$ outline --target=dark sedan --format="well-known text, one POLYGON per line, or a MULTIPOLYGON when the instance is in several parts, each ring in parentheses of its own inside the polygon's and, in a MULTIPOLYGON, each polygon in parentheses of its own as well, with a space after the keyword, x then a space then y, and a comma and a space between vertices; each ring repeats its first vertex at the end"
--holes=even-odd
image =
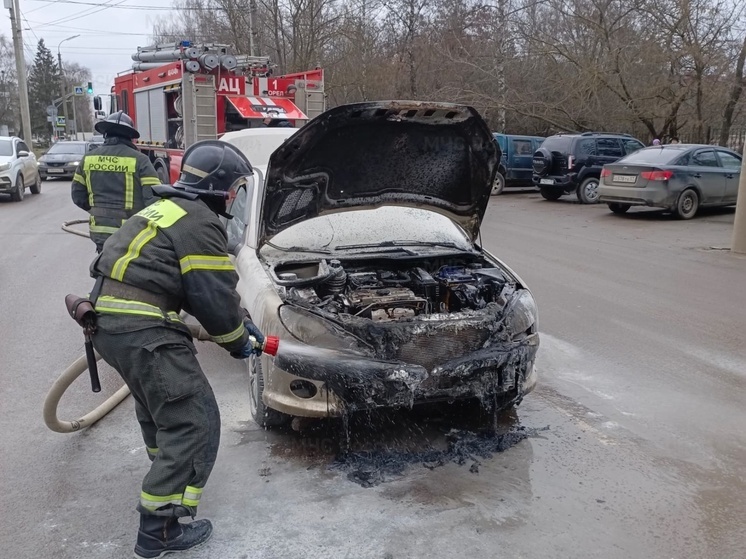
POLYGON ((634 205, 665 208, 669 209, 682 219, 691 219, 701 207, 736 205, 741 165, 741 157, 733 151, 718 146, 676 144, 650 147, 635 152, 612 164, 605 165, 601 174, 601 183, 599 187, 599 201, 607 203, 611 211, 618 214, 625 213, 634 205))
POLYGON ((39 160, 39 172, 42 180, 46 180, 51 177, 68 178, 72 178, 83 156, 98 145, 87 141, 61 141, 54 144, 39 160))

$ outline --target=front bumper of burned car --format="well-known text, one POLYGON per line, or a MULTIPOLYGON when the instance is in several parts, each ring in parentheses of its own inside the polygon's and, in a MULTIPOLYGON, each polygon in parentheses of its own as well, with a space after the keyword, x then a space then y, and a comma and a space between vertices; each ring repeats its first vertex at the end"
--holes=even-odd
POLYGON ((502 407, 507 407, 521 400, 537 384, 534 363, 540 339, 536 332, 523 334, 514 340, 498 328, 489 328, 491 311, 485 309, 464 320, 449 320, 388 326, 387 330, 377 330, 377 339, 388 351, 382 351, 380 347, 367 356, 354 351, 314 347, 293 340, 287 351, 281 351, 269 365, 271 369, 264 395, 265 404, 289 415, 315 417, 338 416, 348 412, 385 407, 409 407, 419 404, 476 398, 485 402, 498 401, 502 407), (303 393, 291 389, 300 382, 313 383, 316 389, 303 393), (297 347, 309 348, 294 352, 297 347))

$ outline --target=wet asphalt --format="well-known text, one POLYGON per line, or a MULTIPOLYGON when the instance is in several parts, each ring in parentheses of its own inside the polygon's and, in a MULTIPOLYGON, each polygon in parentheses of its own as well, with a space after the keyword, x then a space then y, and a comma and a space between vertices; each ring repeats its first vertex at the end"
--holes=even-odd
MULTIPOLYGON (((658 211, 637 210, 615 217, 603 206, 580 206, 571 197, 547 203, 536 192, 516 192, 493 199, 482 230, 483 245, 513 268, 535 292, 540 312, 539 386, 516 410, 500 417, 501 432, 525 434, 497 452, 466 452, 455 460, 429 460, 431 450, 447 450, 455 428, 469 434, 471 411, 455 406, 424 413, 400 413, 359 420, 353 426, 353 448, 366 456, 419 455, 420 459, 385 472, 366 488, 355 475, 380 475, 336 464, 337 430, 334 424, 320 424, 305 433, 260 431, 250 420, 244 367, 215 346, 199 343, 199 357, 217 393, 223 420, 221 451, 199 511, 215 523, 213 540, 185 557, 235 559, 571 558, 736 559, 746 556, 746 349, 746 259, 718 249, 729 246, 734 210, 712 210, 690 221, 679 221, 658 211)), ((134 508, 147 461, 130 398, 89 431, 66 435, 49 432, 41 420, 42 402, 51 383, 83 350, 81 332, 66 315, 62 301, 67 292, 85 293, 91 285, 86 270, 94 254, 92 242, 60 231, 61 221, 86 217, 69 201, 69 182, 44 182, 42 194, 17 203, 0 197, 0 348, 0 556, 16 559, 130 558, 137 527, 134 508)), ((60 418, 76 419, 101 399, 80 379, 62 402, 60 418)), ((115 372, 102 368, 104 394, 119 387, 115 372)))

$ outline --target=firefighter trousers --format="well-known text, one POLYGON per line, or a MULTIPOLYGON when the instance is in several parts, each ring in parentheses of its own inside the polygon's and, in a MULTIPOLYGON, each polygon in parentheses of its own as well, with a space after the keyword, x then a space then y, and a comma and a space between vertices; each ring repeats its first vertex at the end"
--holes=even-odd
POLYGON ((204 487, 215 463, 220 439, 220 419, 218 407, 212 389, 196 359, 196 351, 188 335, 174 328, 159 326, 128 331, 127 325, 142 324, 142 320, 123 316, 99 316, 98 330, 93 338, 94 346, 105 361, 121 375, 133 395, 137 417, 148 454, 153 463, 143 481, 139 508, 142 512, 170 509, 178 511, 177 515, 194 514, 204 487))

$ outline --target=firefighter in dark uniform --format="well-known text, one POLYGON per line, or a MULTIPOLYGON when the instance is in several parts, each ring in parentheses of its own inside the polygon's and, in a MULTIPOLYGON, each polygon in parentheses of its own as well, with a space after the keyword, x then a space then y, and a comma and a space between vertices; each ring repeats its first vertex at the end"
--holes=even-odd
POLYGON ((262 353, 250 340, 250 335, 262 344, 263 334, 244 316, 235 287, 239 278, 227 253, 227 234, 218 216, 229 217, 225 210, 232 186, 253 173, 249 162, 238 149, 222 141, 211 140, 196 143, 185 152, 180 179, 172 186, 156 186, 152 189, 161 198, 132 217, 109 239, 90 269, 97 282, 91 295, 97 311, 98 327, 92 342, 102 358, 119 372, 131 391, 151 467, 143 482, 138 508, 141 519, 134 556, 151 559, 167 552, 187 550, 206 541, 213 529, 209 519, 180 524, 179 517, 194 515, 217 455, 220 433, 220 417, 214 394, 196 358, 191 336, 178 314, 182 309, 195 316, 214 340, 238 359, 262 353))
POLYGON ((141 137, 131 118, 121 111, 110 115, 106 119, 96 123, 95 130, 105 136, 104 144, 83 157, 75 173, 72 184, 72 198, 75 204, 90 213, 89 224, 90 237, 96 245, 97 252, 101 252, 104 242, 130 217, 151 203, 155 200, 151 187, 161 184, 156 171, 146 155, 139 151, 131 140, 141 137))

